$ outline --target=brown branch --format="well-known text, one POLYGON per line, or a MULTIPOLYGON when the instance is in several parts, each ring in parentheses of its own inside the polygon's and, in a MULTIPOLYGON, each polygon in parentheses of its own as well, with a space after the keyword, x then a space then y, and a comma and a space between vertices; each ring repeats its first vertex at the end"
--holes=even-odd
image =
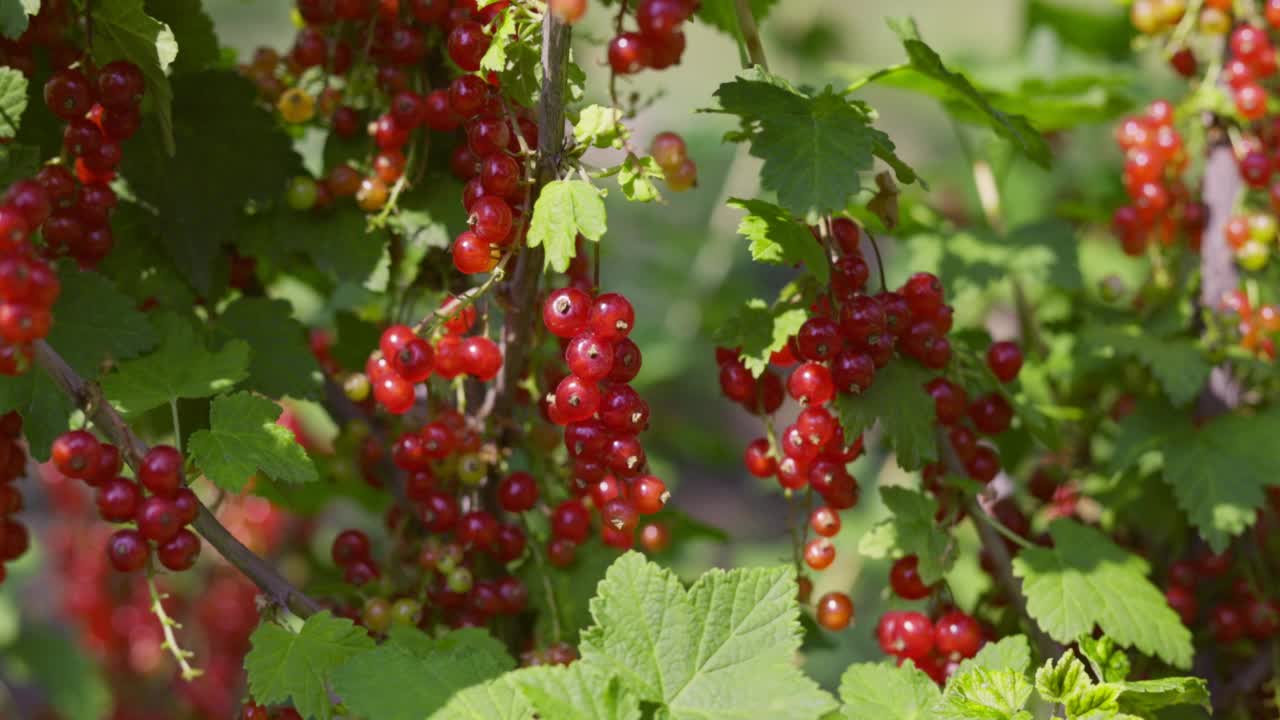
POLYGON ((1255 656, 1245 667, 1237 670, 1229 683, 1213 694, 1214 717, 1225 716, 1230 708, 1239 700, 1253 693, 1255 689, 1273 675, 1275 667, 1277 645, 1273 642, 1268 642, 1257 649, 1255 656))
MULTIPOLYGON (((136 470, 149 448, 132 430, 116 410, 106 401, 98 387, 87 382, 44 340, 34 342, 34 359, 60 389, 69 396, 85 411, 100 430, 119 447, 126 462, 136 470)), ((258 586, 261 591, 281 606, 304 618, 320 611, 321 606, 290 583, 270 565, 256 555, 232 535, 201 502, 198 515, 191 527, 207 541, 227 560, 258 586)))
MULTIPOLYGON (((1013 574, 1010 554, 1004 540, 992 523, 992 519, 974 497, 965 501, 965 509, 972 519, 980 537, 983 548, 991 558, 996 581, 1011 604, 1023 621, 1030 636, 1042 658, 1055 658, 1061 654, 1062 648, 1044 632, 1028 613, 1020 582, 1013 574)), ((945 431, 939 426, 937 433, 937 445, 948 473, 967 477, 962 463, 949 442, 945 431)))
POLYGON ((746 47, 749 61, 753 65, 758 65, 765 70, 768 71, 768 64, 763 45, 759 35, 758 28, 750 7, 749 0, 735 0, 735 7, 738 25, 742 35, 743 41, 746 47))
MULTIPOLYGON (((525 247, 519 253, 514 271, 507 285, 505 294, 509 301, 502 337, 506 353, 492 412, 496 417, 509 418, 514 407, 520 379, 524 374, 533 342, 534 324, 538 316, 537 297, 544 256, 542 247, 525 247)), ((542 64, 544 75, 537 113, 539 140, 538 145, 537 188, 558 178, 563 154, 567 92, 567 69, 571 35, 571 28, 549 12, 544 14, 542 41, 542 64)), ((502 432, 504 444, 508 444, 515 430, 514 423, 502 432)), ((531 200, 536 201, 536 190, 531 200)))

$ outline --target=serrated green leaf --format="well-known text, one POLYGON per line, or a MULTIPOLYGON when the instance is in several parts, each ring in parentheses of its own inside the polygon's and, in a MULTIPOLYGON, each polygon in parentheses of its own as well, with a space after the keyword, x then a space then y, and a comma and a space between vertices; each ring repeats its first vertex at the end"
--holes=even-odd
POLYGON ((480 66, 482 70, 493 72, 500 72, 506 69, 508 58, 508 47, 518 42, 517 37, 517 21, 519 13, 507 9, 503 9, 491 37, 490 45, 481 59, 480 66))
POLYGON ((687 593, 675 576, 631 551, 617 560, 607 574, 590 606, 596 624, 582 634, 582 660, 622 679, 623 684, 646 701, 661 703, 671 720, 711 720, 750 717, 809 719, 834 709, 834 701, 795 668, 792 657, 800 644, 798 609, 794 601, 795 579, 793 568, 713 570, 703 575, 687 593))
MULTIPOLYGON (((264 206, 280 198, 287 180, 300 170, 300 161, 293 151, 291 139, 280 130, 271 115, 255 106, 256 90, 249 81, 230 71, 205 71, 175 76, 173 80, 177 151, 172 157, 164 151, 158 137, 165 130, 147 119, 136 137, 127 144, 121 167, 136 195, 157 211, 154 224, 168 255, 199 295, 219 298, 225 286, 229 264, 224 258, 223 245, 235 243, 247 205, 264 206)), ((324 240, 307 236, 304 241, 323 246, 324 240)))
POLYGON ((360 716, 382 720, 421 720, 445 706, 454 694, 469 687, 489 682, 515 665, 502 646, 484 631, 473 629, 453 632, 436 641, 414 628, 396 626, 392 630, 389 641, 376 648, 352 657, 332 672, 333 689, 347 707, 360 716))
POLYGON ((511 675, 510 680, 518 687, 540 717, 561 720, 641 720, 640 702, 635 694, 623 687, 617 677, 604 675, 597 667, 579 661, 568 666, 551 666, 526 668, 511 675))
POLYGON ((1022 579, 1028 614, 1054 639, 1065 643, 1092 631, 1095 625, 1116 641, 1156 656, 1176 667, 1189 667, 1192 651, 1190 634, 1166 602, 1163 595, 1146 577, 1149 567, 1144 560, 1121 549, 1096 530, 1068 520, 1057 520, 1050 527, 1054 548, 1037 547, 1024 550, 1013 560, 1014 573, 1022 579))
POLYGON ((759 377, 768 366, 771 354, 782 349, 789 338, 795 335, 809 316, 804 308, 779 302, 771 308, 765 301, 757 298, 749 301, 731 318, 726 322, 718 336, 720 342, 727 347, 741 347, 739 357, 754 376, 759 377))
POLYGON ((38 13, 42 0, 21 0, 17 2, 7 2, 0 5, 0 34, 10 39, 17 39, 27 28, 29 24, 29 17, 38 13))
POLYGON ((1210 696, 1207 683, 1202 677, 1169 677, 1149 680, 1117 683, 1120 692, 1119 707, 1121 711, 1145 717, 1158 710, 1177 705, 1191 705, 1201 707, 1207 711, 1211 711, 1210 696))
POLYGON ((820 281, 825 283, 829 276, 830 265, 822 245, 816 240, 806 224, 794 217, 784 209, 766 201, 732 198, 727 201, 728 206, 741 208, 748 213, 740 222, 737 232, 751 241, 750 250, 753 261, 787 265, 802 265, 820 281))
POLYGON ((869 557, 881 558, 915 555, 918 561, 918 570, 922 581, 929 585, 939 582, 954 562, 954 553, 946 553, 951 539, 935 520, 938 507, 937 501, 927 495, 901 487, 886 486, 880 488, 880 495, 892 516, 878 524, 876 531, 864 535, 859 545, 859 552, 869 557))
POLYGON ((1131 666, 1129 659, 1122 649, 1117 646, 1115 642, 1105 635, 1096 639, 1089 635, 1085 635, 1078 639, 1078 647, 1090 665, 1094 676, 1105 682, 1117 682, 1122 681, 1128 676, 1131 666))
POLYGON ((580 112, 578 121, 573 125, 573 137, 577 144, 598 148, 621 147, 621 143, 631 135, 628 129, 621 121, 623 114, 620 109, 598 105, 590 105, 580 112))
POLYGON ((97 377, 100 363, 108 357, 117 362, 131 359, 154 347, 157 341, 157 334, 133 300, 119 291, 109 279, 95 272, 78 270, 68 264, 58 269, 61 289, 54 311, 56 319, 47 340, 77 372, 86 377, 97 377))
POLYGON ((28 104, 28 82, 26 76, 16 69, 9 67, 0 67, 0 138, 11 139, 15 137, 21 124, 21 120, 28 104))
POLYGON ((276 423, 283 409, 271 400, 244 391, 215 398, 210 408, 210 428, 192 433, 188 445, 188 457, 208 478, 221 488, 233 493, 242 490, 249 478, 259 471, 276 481, 292 484, 316 482, 319 478, 315 466, 290 430, 276 423))
POLYGON ((203 8, 201 0, 145 0, 146 13, 171 29, 179 51, 172 63, 171 72, 176 73, 194 72, 215 67, 222 59, 213 23, 203 8))
POLYGON ((1032 686, 1021 672, 1010 670, 996 671, 978 667, 966 672, 953 675, 948 682, 941 700, 935 708, 933 717, 943 720, 1028 720, 1032 717, 1023 708, 1032 691, 1032 686))
POLYGON ((251 346, 249 373, 245 386, 274 398, 289 396, 298 399, 317 399, 319 395, 319 365, 309 347, 305 328, 292 317, 292 308, 287 301, 262 298, 240 298, 227 307, 217 318, 218 327, 230 339, 240 339, 251 346))
POLYGON ((648 156, 639 159, 633 155, 629 155, 618 168, 617 176, 620 189, 628 200, 634 202, 650 202, 660 199, 661 195, 654 181, 664 176, 662 170, 654 159, 648 156))
POLYGON ((932 372, 911 361, 893 362, 878 370, 871 386, 859 395, 840 393, 836 399, 836 407, 847 437, 854 437, 870 428, 877 420, 883 428, 883 438, 894 451, 899 465, 908 470, 913 470, 938 459, 934 427, 935 407, 932 399, 923 388, 934 376, 932 372))
POLYGON ((176 398, 208 397, 228 389, 246 377, 250 352, 248 344, 239 340, 230 341, 216 352, 209 352, 188 320, 172 314, 164 313, 153 317, 153 323, 160 337, 160 345, 155 351, 145 356, 119 364, 117 370, 101 379, 103 390, 109 400, 126 414, 135 414, 163 405, 176 398))
POLYGON ((1024 674, 1030 666, 1031 653, 1029 644, 1025 635, 1015 635, 1000 639, 999 641, 986 643, 973 658, 962 661, 956 672, 961 673, 979 667, 991 670, 1014 670, 1024 674))
POLYGON ((101 66, 115 60, 127 60, 138 66, 146 81, 145 102, 157 119, 162 147, 171 156, 175 151, 174 121, 172 112, 173 92, 167 73, 178 54, 178 46, 173 33, 168 26, 147 14, 142 0, 114 0, 93 6, 93 59, 101 66))
POLYGON ((956 93, 957 98, 968 103, 985 116, 990 127, 1036 164, 1048 168, 1052 162, 1052 153, 1042 135, 1022 116, 1005 114, 993 107, 988 99, 963 75, 947 68, 937 53, 922 40, 914 21, 908 20, 899 22, 890 22, 890 26, 899 36, 913 68, 927 76, 944 83, 956 93))
POLYGON ((873 663, 859 663, 850 666, 841 678, 839 694, 843 702, 842 713, 849 720, 925 720, 932 717, 931 711, 941 698, 941 691, 928 675, 916 668, 910 660, 901 666, 873 663))
POLYGON ((364 629, 354 625, 350 620, 335 617, 326 610, 308 618, 297 634, 273 622, 262 622, 250 637, 251 647, 244 661, 250 691, 254 699, 261 704, 291 703, 306 718, 331 719, 334 715, 327 688, 330 673, 350 659, 372 648, 375 643, 364 629))
POLYGON ((23 433, 27 440, 29 453, 36 459, 43 462, 48 460, 51 446, 56 437, 69 429, 69 417, 74 408, 72 400, 55 385, 42 368, 33 368, 20 376, 0 376, 0 412, 17 411, 23 417, 23 433))
POLYGON ((1207 379, 1212 366, 1194 340, 1187 338, 1159 338, 1135 325, 1115 326, 1092 325, 1085 328, 1080 334, 1078 346, 1082 352, 1105 358, 1118 356, 1135 358, 1150 370, 1171 402, 1178 406, 1186 405, 1198 395, 1207 379))
POLYGON ((493 681, 469 687, 454 695, 442 709, 428 716, 426 720, 537 720, 532 707, 511 680, 512 675, 505 675, 493 681))
POLYGON ((1100 685, 1086 685, 1067 697, 1064 702, 1064 708, 1068 718, 1077 718, 1096 717, 1100 714, 1104 716, 1120 712, 1117 700, 1120 691, 1115 685, 1107 684, 1100 685))
POLYGON ((544 247, 544 267, 561 273, 565 272, 576 253, 575 239, 578 234, 589 240, 599 241, 606 230, 606 210, 601 192, 589 183, 581 180, 555 180, 543 186, 536 202, 527 236, 529 247, 544 247))
POLYGON ((816 96, 809 96, 772 81, 766 73, 754 71, 721 86, 715 93, 722 107, 714 111, 737 115, 750 127, 751 155, 762 159, 761 183, 764 188, 777 193, 780 205, 797 217, 806 219, 844 208, 862 187, 860 173, 872 170, 876 151, 884 152, 893 147, 887 136, 870 125, 869 108, 856 101, 849 101, 828 88, 816 96))
POLYGON ((299 255, 309 258, 318 269, 341 281, 363 284, 375 270, 382 257, 386 241, 386 233, 368 231, 365 215, 354 206, 342 206, 323 213, 300 213, 278 205, 272 210, 252 217, 237 219, 244 231, 239 240, 239 246, 244 253, 259 257, 271 258, 282 265, 297 262, 299 255))
POLYGON ((1088 689, 1093 685, 1084 664, 1069 650, 1055 660, 1051 658, 1046 664, 1037 670, 1035 677, 1035 687, 1041 697, 1053 703, 1066 703, 1071 696, 1088 689))

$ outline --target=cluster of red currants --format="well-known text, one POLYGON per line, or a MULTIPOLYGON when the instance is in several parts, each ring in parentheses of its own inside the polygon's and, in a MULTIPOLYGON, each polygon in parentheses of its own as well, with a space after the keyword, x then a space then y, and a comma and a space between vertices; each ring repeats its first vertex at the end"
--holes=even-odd
MULTIPOLYGON (((414 406, 417 385, 426 381, 433 373, 448 381, 464 373, 484 383, 494 379, 502 368, 503 359, 501 350, 493 340, 484 335, 464 336, 471 330, 476 318, 475 308, 456 298, 446 298, 439 311, 449 318, 443 325, 445 331, 434 346, 405 325, 392 325, 382 333, 378 351, 371 355, 366 364, 365 375, 371 384, 374 399, 389 412, 402 415, 414 406)), ((368 391, 348 386, 349 391, 355 390, 353 399, 361 400, 368 391)))
POLYGON ((15 412, 11 411, 0 416, 0 584, 6 579, 5 563, 12 562, 25 554, 30 544, 28 528, 12 516, 22 511, 25 505, 22 493, 15 485, 16 480, 24 476, 27 462, 26 452, 21 444, 22 418, 15 412))
POLYGON ((1280 306, 1273 304, 1262 304, 1255 308, 1249 299, 1247 292, 1241 288, 1226 293, 1222 303, 1222 309, 1231 315, 1235 322, 1240 346, 1260 357, 1269 360, 1274 360, 1276 356, 1275 336, 1280 332, 1280 306))
MULTIPOLYGON (((1004 432, 1010 427, 1013 417, 1013 409, 1004 395, 997 391, 988 392, 970 402, 964 387, 939 376, 924 387, 934 400, 937 423, 947 427, 948 441, 970 478, 982 484, 990 483, 1000 471, 1000 458, 995 448, 980 441, 978 433, 993 436, 1004 432)), ((1023 362, 1022 350, 1012 341, 1000 341, 989 345, 986 356, 987 366, 1001 383, 1008 383, 1014 380, 1020 372, 1023 362)), ((926 488, 936 490, 933 481, 945 474, 940 463, 925 468, 926 488)))
MULTIPOLYGON (((587 539, 591 525, 590 512, 582 500, 588 497, 601 518, 601 538, 605 544, 622 549, 633 547, 640 517, 660 512, 669 497, 664 481, 648 473, 647 457, 637 436, 648 428, 649 404, 629 385, 639 372, 643 360, 639 348, 628 336, 636 324, 633 306, 622 294, 604 293, 594 297, 576 284, 549 292, 543 306, 543 323, 551 334, 561 339, 568 374, 557 380, 555 391, 547 394, 543 409, 549 421, 564 427, 564 444, 573 463, 571 490, 576 498, 562 502, 551 512, 552 540, 549 549, 552 563, 561 566, 571 563, 576 546, 587 539)), ((646 545, 660 537, 645 538, 646 545)))
POLYGON ((939 685, 943 685, 962 660, 974 657, 987 640, 987 632, 978 620, 960 610, 953 609, 942 612, 934 621, 919 611, 887 611, 880 619, 876 629, 876 636, 882 651, 896 658, 899 664, 909 660, 926 673, 939 685))
POLYGON ((1115 129, 1115 140, 1125 156, 1123 181, 1131 203, 1114 210, 1112 227, 1125 253, 1131 256, 1141 256, 1153 241, 1164 247, 1172 247, 1183 234, 1190 249, 1198 253, 1202 234, 1208 221, 1208 207, 1194 198, 1180 178, 1189 163, 1181 136, 1173 125, 1174 107, 1161 99, 1150 104, 1142 115, 1125 118, 1115 129))
POLYGON ((650 154, 662 169, 668 187, 675 192, 682 192, 697 185, 697 164, 688 154, 686 143, 679 134, 667 130, 656 135, 651 142, 650 154))
MULTIPOLYGON (((635 7, 634 16, 638 31, 622 31, 623 17, 627 9, 627 3, 622 4, 617 24, 618 33, 610 41, 607 53, 609 65, 614 75, 632 75, 646 68, 661 70, 679 64, 686 46, 686 40, 682 27, 698 8, 700 0, 640 0, 635 7)), ((560 3, 571 5, 575 3, 560 3)))
POLYGON ((183 457, 174 447, 159 444, 149 450, 138 465, 136 481, 122 476, 123 462, 119 449, 115 445, 100 442, 93 434, 85 430, 67 431, 56 438, 51 448, 51 463, 65 477, 82 480, 96 491, 97 510, 102 519, 112 523, 130 523, 135 526, 116 530, 108 540, 107 551, 112 567, 121 572, 134 572, 146 568, 151 556, 151 543, 156 544, 156 557, 164 567, 175 572, 187 570, 193 566, 201 550, 200 540, 187 526, 196 520, 200 510, 200 501, 183 481, 183 457))
POLYGON ((1206 553, 1192 559, 1174 562, 1169 566, 1165 596, 1170 606, 1188 627, 1195 627, 1200 615, 1200 598, 1213 597, 1216 601, 1208 614, 1208 629, 1217 643, 1224 646, 1246 639, 1261 642, 1272 639, 1280 629, 1280 601, 1259 594, 1252 583, 1242 576, 1227 582, 1233 564, 1230 554, 1215 555, 1206 553))

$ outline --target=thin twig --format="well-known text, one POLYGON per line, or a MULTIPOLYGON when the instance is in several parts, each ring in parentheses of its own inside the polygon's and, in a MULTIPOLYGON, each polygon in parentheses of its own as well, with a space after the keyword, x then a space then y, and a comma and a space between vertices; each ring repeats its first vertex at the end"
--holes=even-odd
MULTIPOLYGON (((100 389, 88 383, 44 340, 33 342, 34 360, 49 376, 57 386, 91 417, 96 427, 119 447, 126 462, 136 471, 148 448, 113 407, 101 395, 100 389)), ((260 590, 279 605, 304 618, 322 610, 320 605, 295 587, 272 567, 237 540, 204 505, 199 504, 199 513, 191 527, 206 540, 227 560, 258 586, 260 590)))
MULTIPOLYGON (((1028 632, 1042 657, 1047 658, 1057 657, 1062 652, 1057 643, 1045 633, 1028 613, 1020 582, 1013 574, 1011 557, 997 527, 995 519, 985 512, 975 498, 968 498, 965 502, 965 510, 973 519, 984 549, 993 561, 995 578, 1011 605, 1023 620, 1028 632)), ((945 431, 940 426, 937 433, 938 448, 947 471, 952 474, 966 476, 963 465, 950 443, 945 431)), ((1005 528, 1014 538, 1018 536, 1005 528)))
POLYGON ((879 247, 878 242, 875 237, 871 232, 867 231, 866 234, 874 252, 881 286, 881 290, 887 292, 888 290, 886 275, 881 251, 879 247))
POLYGON ((749 0, 735 0, 735 7, 738 25, 746 48, 749 61, 751 65, 757 65, 767 71, 768 63, 755 19, 752 13, 749 0))

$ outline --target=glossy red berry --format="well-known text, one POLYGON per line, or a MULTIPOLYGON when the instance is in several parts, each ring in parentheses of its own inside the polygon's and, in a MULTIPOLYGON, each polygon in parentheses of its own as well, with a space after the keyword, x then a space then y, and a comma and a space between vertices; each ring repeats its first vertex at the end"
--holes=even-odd
POLYGON ((1017 344, 1009 341, 1000 341, 992 344, 987 350, 986 357, 988 366, 1001 382, 1007 383, 1016 378, 1023 364, 1023 354, 1017 344))
POLYGON ((331 546, 331 557, 335 565, 339 567, 345 567, 355 562, 370 559, 371 545, 368 537, 362 530, 348 529, 339 533, 335 538, 331 546))
POLYGON ((126 110, 135 108, 141 101, 145 90, 145 79, 140 69, 132 63, 123 59, 106 64, 97 73, 97 97, 104 107, 117 110, 126 110))
POLYGON ((575 336, 584 330, 587 326, 591 311, 592 301, 588 293, 576 288, 568 287, 552 291, 548 296, 543 307, 543 321, 549 331, 558 337, 567 338, 575 336))
POLYGON ((190 530, 183 527, 173 538, 166 542, 158 545, 156 555, 161 564, 167 569, 177 572, 184 571, 191 568, 195 563, 200 553, 201 543, 198 537, 190 530))
POLYGON ((465 339, 462 346, 463 369, 470 375, 485 383, 495 377, 501 369, 503 360, 500 348, 493 340, 485 336, 473 336, 465 339))
POLYGON ((745 452, 745 464, 748 471, 754 476, 760 478, 772 477, 777 471, 778 467, 776 458, 772 456, 770 449, 769 442, 766 438, 757 438, 748 445, 745 452))
POLYGON ((807 362, 798 366, 790 375, 787 382, 787 388, 790 396, 806 405, 823 405, 833 397, 835 389, 831 374, 825 366, 815 362, 807 362))
POLYGON ((144 500, 138 508, 135 518, 139 531, 148 539, 158 543, 166 542, 175 536, 182 526, 178 511, 172 500, 157 496, 153 496, 144 500))
POLYGON ((890 570, 889 581, 894 593, 905 600, 917 600, 927 597, 931 592, 930 587, 923 582, 918 571, 918 557, 914 555, 907 555, 895 561, 890 570))
POLYGON ((631 303, 622 295, 615 293, 606 293, 596 297, 590 308, 589 324, 595 335, 604 340, 616 341, 627 336, 633 328, 635 321, 634 310, 631 303))
POLYGON ((605 379, 611 371, 614 359, 612 343, 599 337, 592 333, 585 333, 577 336, 571 340, 566 348, 564 358, 569 371, 585 380, 593 382, 605 379))
POLYGON ((466 21, 457 25, 450 31, 447 41, 447 49, 449 56, 458 67, 467 72, 474 72, 480 68, 480 61, 490 46, 490 38, 485 32, 483 26, 476 22, 466 21))
POLYGON ((465 231, 457 237, 453 247, 453 258, 455 267, 464 274, 478 274, 492 271, 497 265, 499 258, 495 247, 475 233, 470 231, 465 231))
POLYGON ((142 485, 152 494, 171 498, 175 496, 182 484, 183 458, 176 448, 166 445, 158 445, 149 449, 138 468, 138 478, 142 485))
POLYGON ((984 641, 982 626, 971 616, 956 609, 942 615, 934 624, 934 650, 941 656, 953 661, 970 658, 977 654, 984 641))
POLYGON ((635 480, 631 487, 631 499, 636 512, 642 515, 650 515, 659 512, 665 505, 670 496, 664 482, 660 479, 651 475, 646 475, 635 480))
POLYGON ((877 628, 877 636, 881 649, 888 654, 903 658, 909 658, 919 662, 929 657, 934 648, 934 628, 929 618, 918 612, 908 611, 906 612, 890 612, 882 616, 877 628))
POLYGON ((609 63, 613 72, 618 75, 627 75, 636 73, 652 63, 653 55, 653 48, 640 33, 627 32, 615 37, 610 41, 607 54, 609 63))
POLYGON ((567 500, 558 505, 553 511, 551 517, 551 530, 554 538, 567 540, 577 544, 585 541, 590 532, 590 515, 586 507, 576 500, 567 500))
POLYGON ((139 531, 132 529, 121 529, 112 534, 108 541, 107 549, 109 561, 118 572, 134 572, 144 568, 150 555, 150 547, 147 541, 139 531))
POLYGON ((841 527, 841 520, 838 511, 828 506, 822 506, 815 509, 810 515, 809 523, 811 527, 817 535, 826 538, 834 537, 839 531, 841 527))
POLYGON ((926 385, 926 390, 935 401, 935 410, 937 421, 944 425, 953 425, 965 416, 968 405, 968 395, 962 387, 944 378, 935 378, 926 385))
POLYGON ((826 537, 819 537, 811 540, 806 544, 804 551, 804 558, 807 565, 811 568, 819 571, 824 570, 831 565, 835 558, 836 554, 835 546, 826 537))
POLYGON ((1013 411, 1007 400, 998 393, 993 392, 982 396, 971 404, 969 410, 969 416, 979 431, 989 435, 995 435, 1003 432, 1008 429, 1012 421, 1013 411))
POLYGON ((137 484, 123 477, 116 477, 102 483, 96 490, 96 504, 100 517, 109 522, 122 522, 131 521, 136 515, 142 500, 142 493, 137 484))
POLYGON ((55 439, 51 448, 51 461, 62 475, 72 478, 81 479, 88 478, 96 471, 101 444, 91 433, 82 430, 65 432, 55 439))
POLYGON ((854 613, 854 607, 852 601, 847 594, 840 592, 830 592, 823 595, 818 601, 816 607, 817 623, 829 631, 839 631, 845 629, 851 623, 854 613))
POLYGON ((81 118, 88 112, 92 103, 92 93, 88 79, 79 69, 65 68, 54 73, 46 83, 43 90, 45 103, 55 115, 65 121, 69 121, 81 118))
POLYGON ((500 482, 498 489, 498 501, 503 510, 514 513, 524 512, 532 509, 535 505, 539 495, 536 481, 530 473, 518 471, 510 474, 500 482))

